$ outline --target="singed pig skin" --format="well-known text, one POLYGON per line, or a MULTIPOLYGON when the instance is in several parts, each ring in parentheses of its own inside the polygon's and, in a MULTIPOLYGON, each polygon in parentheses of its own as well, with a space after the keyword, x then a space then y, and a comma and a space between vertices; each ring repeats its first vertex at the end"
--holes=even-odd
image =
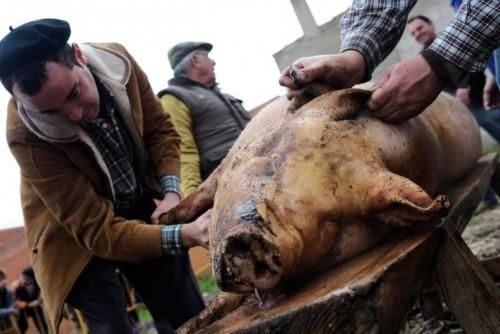
POLYGON ((199 189, 162 218, 162 222, 189 221, 213 204, 212 219, 210 227, 210 249, 213 272, 221 289, 234 292, 246 292, 256 289, 271 289, 285 281, 295 279, 314 269, 352 256, 373 245, 393 226, 409 225, 444 215, 449 204, 446 198, 437 194, 438 190, 461 177, 474 165, 480 154, 479 127, 466 107, 450 96, 442 95, 420 115, 402 124, 388 124, 372 117, 361 108, 371 93, 360 89, 348 89, 329 93, 316 98, 295 111, 288 110, 288 101, 284 98, 276 101, 263 110, 250 122, 220 166, 199 189))

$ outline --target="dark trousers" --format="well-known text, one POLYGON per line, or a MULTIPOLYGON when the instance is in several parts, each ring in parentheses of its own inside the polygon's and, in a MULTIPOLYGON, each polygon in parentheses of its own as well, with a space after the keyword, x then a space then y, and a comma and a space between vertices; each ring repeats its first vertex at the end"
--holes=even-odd
POLYGON ((188 257, 185 253, 185 255, 167 256, 137 264, 116 262, 95 258, 90 262, 83 274, 79 277, 66 301, 72 306, 79 309, 83 314, 90 332, 94 334, 108 333, 133 334, 126 310, 127 304, 125 291, 116 274, 116 268, 120 268, 142 299, 149 310, 154 320, 156 328, 159 334, 168 333, 174 333, 174 329, 198 313, 205 307, 192 274, 188 257))
MULTIPOLYGON (((139 264, 134 264, 116 261, 112 261, 94 257, 74 284, 66 302, 81 311, 91 334, 132 334, 132 330, 126 310, 127 304, 126 293, 116 273, 116 268, 120 269, 144 302, 153 317, 158 334, 174 333, 174 329, 201 311, 205 306, 190 266, 189 255, 185 254, 171 255, 149 260, 139 264)), ((135 208, 119 214, 129 219, 139 219, 148 222, 151 214, 155 207, 151 197, 141 199, 135 208)))
POLYGON ((475 99, 470 102, 469 108, 479 125, 487 132, 498 142, 500 142, 500 110, 494 110, 488 111, 484 108, 482 100, 475 99))
POLYGON ((12 328, 12 322, 10 317, 8 316, 0 316, 0 334, 3 330, 7 330, 12 328))
POLYGON ((34 307, 30 307, 25 309, 21 311, 18 318, 17 317, 17 322, 20 332, 24 334, 28 328, 28 317, 32 318, 39 333, 42 334, 48 334, 48 329, 43 308, 40 306, 36 306, 34 307))

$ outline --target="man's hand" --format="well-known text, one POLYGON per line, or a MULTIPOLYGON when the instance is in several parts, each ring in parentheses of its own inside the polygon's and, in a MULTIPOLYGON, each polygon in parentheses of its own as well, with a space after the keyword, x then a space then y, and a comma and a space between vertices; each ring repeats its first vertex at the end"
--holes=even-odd
POLYGON ((468 88, 458 88, 455 93, 455 97, 467 106, 470 104, 470 87, 466 87, 468 88))
POLYGON ((488 75, 484 86, 483 93, 483 100, 485 109, 490 110, 500 108, 500 91, 494 76, 488 75))
POLYGON ((282 72, 279 81, 280 85, 284 86, 293 91, 304 87, 312 83, 322 83, 330 86, 335 89, 349 88, 358 83, 365 77, 366 65, 363 56, 357 51, 350 50, 334 55, 324 55, 300 58, 282 72))
POLYGON ((35 300, 34 300, 30 302, 29 302, 27 306, 30 307, 34 307, 40 305, 41 305, 41 300, 37 299, 35 300))
POLYGON ((184 247, 188 248, 196 246, 201 246, 208 249, 209 239, 209 227, 211 216, 212 209, 210 209, 197 218, 194 222, 187 224, 181 225, 181 234, 182 242, 184 247))
POLYGON ((151 220, 154 224, 158 224, 159 222, 159 217, 180 203, 180 197, 177 193, 173 192, 167 192, 164 196, 163 200, 159 201, 155 200, 155 202, 157 206, 151 216, 151 220))
POLYGON ((22 310, 28 307, 28 303, 27 302, 18 300, 17 302, 16 300, 15 306, 17 310, 22 310))
POLYGON ((358 83, 365 77, 366 66, 363 56, 356 51, 349 50, 342 53, 333 55, 324 55, 301 58, 297 60, 283 71, 279 81, 282 86, 288 87, 287 95, 288 99, 292 101, 288 109, 292 111, 299 108, 313 98, 326 92, 331 91, 336 89, 349 88, 358 83))
POLYGON ((374 116, 388 122, 403 122, 417 115, 433 102, 443 88, 445 82, 434 72, 424 58, 420 55, 404 60, 390 67, 377 82, 378 87, 373 93, 367 103, 367 108, 373 111, 374 116))

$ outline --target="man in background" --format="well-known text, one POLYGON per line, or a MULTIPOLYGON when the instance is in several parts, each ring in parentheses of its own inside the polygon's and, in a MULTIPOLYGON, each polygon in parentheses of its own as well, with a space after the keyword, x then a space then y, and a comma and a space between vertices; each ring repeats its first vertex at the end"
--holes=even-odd
POLYGON ((7 277, 6 272, 2 269, 0 269, 0 331, 9 329, 13 327, 13 324, 11 316, 16 315, 19 313, 15 307, 15 297, 13 292, 8 286, 7 277))
POLYGON ((28 318, 31 317, 37 328, 39 333, 44 334, 48 334, 48 329, 42 305, 42 298, 40 289, 35 279, 35 276, 32 267, 28 267, 23 269, 19 283, 15 290, 16 307, 19 311, 18 326, 21 333, 25 333, 28 328, 28 318))
MULTIPOLYGON (((500 114, 499 110, 487 111, 484 106, 483 99, 483 90, 486 79, 484 72, 476 72, 470 74, 467 81, 463 80, 461 87, 457 87, 453 82, 447 82, 443 90, 455 96, 463 103, 467 106, 474 116, 481 128, 481 135, 483 150, 487 151, 489 147, 496 145, 500 142, 500 114)), ((433 22, 427 17, 423 15, 418 15, 413 17, 409 18, 407 26, 410 33, 413 37, 424 49, 430 46, 437 36, 433 22)), ((479 212, 495 207, 498 203, 495 193, 490 186, 481 204, 478 209, 479 212)), ((450 77, 456 76, 456 74, 450 73, 450 77)))
POLYGON ((213 46, 205 42, 182 42, 169 49, 168 58, 175 75, 168 83, 168 87, 158 93, 165 111, 169 114, 176 130, 181 138, 181 188, 185 196, 191 193, 199 186, 222 161, 250 119, 248 112, 242 107, 242 101, 230 95, 221 93, 217 85, 214 69, 215 63, 208 55, 213 46))
MULTIPOLYGON (((498 141, 500 141, 500 114, 487 112, 484 108, 483 103, 483 89, 486 78, 484 72, 476 72, 470 74, 468 81, 462 81, 461 87, 457 87, 453 82, 449 82, 444 86, 443 90, 455 96, 471 110, 476 118, 479 124, 484 128, 498 141)), ((437 36, 433 22, 427 17, 423 15, 420 15, 409 18, 408 22, 408 30, 414 38, 424 49, 431 45, 437 36)), ((454 76, 454 74, 449 75, 454 76)))

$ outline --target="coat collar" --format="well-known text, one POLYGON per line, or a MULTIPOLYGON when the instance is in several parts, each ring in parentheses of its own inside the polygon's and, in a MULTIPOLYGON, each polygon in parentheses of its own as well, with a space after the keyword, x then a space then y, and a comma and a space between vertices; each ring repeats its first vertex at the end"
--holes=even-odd
MULTIPOLYGON (((88 61, 87 65, 93 74, 97 76, 115 98, 119 110, 129 110, 130 108, 125 86, 129 80, 131 72, 131 65, 129 60, 123 55, 118 52, 106 47, 94 44, 82 44, 81 48, 88 61)), ((42 139, 51 142, 65 143, 77 140, 81 135, 82 129, 78 123, 72 122, 58 115, 38 113, 28 109, 18 102, 17 107, 19 116, 25 125, 35 134, 42 139)))
POLYGON ((215 84, 210 87, 208 87, 204 85, 197 81, 193 80, 186 76, 176 76, 171 79, 168 82, 169 85, 187 86, 192 85, 201 87, 206 89, 213 90, 219 90, 218 85, 218 83, 213 83, 215 84))

